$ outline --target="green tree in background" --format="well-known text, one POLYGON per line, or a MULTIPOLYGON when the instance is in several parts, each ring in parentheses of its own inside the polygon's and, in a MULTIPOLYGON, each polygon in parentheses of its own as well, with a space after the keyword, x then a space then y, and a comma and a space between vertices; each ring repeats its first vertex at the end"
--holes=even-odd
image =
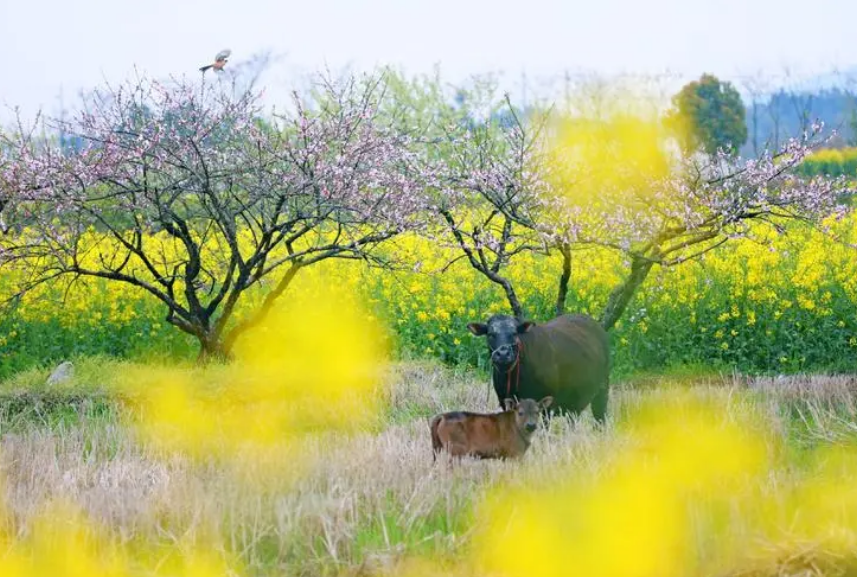
POLYGON ((699 151, 714 155, 719 148, 734 155, 746 141, 748 135, 745 116, 745 108, 740 95, 731 83, 721 81, 713 75, 705 74, 698 80, 688 83, 672 99, 673 108, 667 118, 668 125, 675 133, 684 151, 689 153, 699 151))

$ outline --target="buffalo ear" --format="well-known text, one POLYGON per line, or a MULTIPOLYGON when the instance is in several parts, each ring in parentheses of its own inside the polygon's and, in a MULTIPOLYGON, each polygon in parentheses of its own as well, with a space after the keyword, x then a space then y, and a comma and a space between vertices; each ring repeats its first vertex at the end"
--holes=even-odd
POLYGON ((477 336, 483 336, 487 333, 488 329, 486 324, 480 323, 469 323, 467 326, 471 333, 477 336))
POLYGON ((553 401, 554 400, 552 396, 547 396, 545 397, 539 401, 539 406, 541 410, 545 409, 551 405, 553 401))
POLYGON ((518 401, 516 399, 512 398, 505 398, 504 401, 504 406, 506 411, 514 410, 517 406, 518 405, 518 401))
POLYGON ((517 334, 523 334, 529 331, 536 324, 531 321, 525 321, 518 324, 517 329, 517 334))

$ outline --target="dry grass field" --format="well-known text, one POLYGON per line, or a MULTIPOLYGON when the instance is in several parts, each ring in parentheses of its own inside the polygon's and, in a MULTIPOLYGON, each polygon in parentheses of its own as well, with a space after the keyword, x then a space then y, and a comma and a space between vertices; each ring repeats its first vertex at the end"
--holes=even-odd
MULTIPOLYGON (((857 469, 847 462, 832 473, 816 453, 848 445, 857 435, 857 380, 847 377, 803 377, 750 379, 711 376, 650 378, 615 386, 609 424, 601 431, 588 412, 577 420, 555 419, 536 434, 531 449, 521 461, 465 461, 453 467, 432 463, 427 420, 434 413, 454 409, 494 411, 494 403, 480 374, 454 372, 433 364, 399 364, 389 370, 384 414, 377 425, 356 431, 311 433, 245 455, 185 455, 144 444, 132 423, 135 409, 111 389, 109 376, 129 371, 130 365, 96 358, 80 364, 74 379, 58 388, 44 387, 45 372, 29 371, 3 383, 0 451, 5 490, 5 533, 8 550, 25 559, 47 543, 59 566, 102 562, 101 546, 115 552, 126 575, 291 575, 566 574, 551 563, 583 545, 569 541, 569 552, 544 547, 544 539, 525 527, 527 503, 560 499, 540 514, 562 514, 561 519, 544 518, 540 530, 556 525, 560 541, 583 530, 592 549, 609 546, 612 538, 645 539, 654 532, 682 544, 677 560, 645 562, 646 552, 629 566, 605 563, 604 575, 689 574, 799 575, 845 573, 857 558, 857 502, 848 483, 838 484, 839 477, 857 469), (654 444, 676 436, 649 436, 633 422, 636 415, 662 405, 679 419, 678 463, 687 462, 697 480, 716 476, 716 484, 736 482, 724 517, 709 493, 692 493, 680 508, 681 528, 665 527, 656 510, 612 510, 609 503, 622 501, 622 483, 614 484, 625 462, 644 489, 652 467, 633 460, 641 447, 665 464, 676 449, 654 444), (709 423, 722 430, 736 424, 766 453, 762 465, 750 462, 739 483, 731 470, 706 472, 706 463, 741 453, 741 446, 722 452, 718 439, 698 429, 680 403, 687 401, 717 408, 709 423), (530 538, 536 540, 516 554, 531 557, 519 564, 502 561, 507 542, 530 538), (585 502, 609 502, 599 513, 562 500, 563 486, 585 502), (57 545, 71 526, 88 545, 66 550, 57 545), (169 564, 201 552, 217 560, 178 569, 169 564), (798 495, 832 495, 834 502, 813 504, 798 495), (497 501, 513 507, 498 513, 497 501), (507 529, 497 529, 505 514, 507 529), (579 492, 588 486, 592 497, 579 492)), ((651 508, 661 508, 657 489, 652 489, 651 508)))

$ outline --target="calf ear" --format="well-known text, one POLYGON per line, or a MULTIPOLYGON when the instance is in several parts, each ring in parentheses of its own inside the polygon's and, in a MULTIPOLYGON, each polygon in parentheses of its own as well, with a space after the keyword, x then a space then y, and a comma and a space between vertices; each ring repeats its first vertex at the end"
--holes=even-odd
POLYGON ((480 323, 469 323, 467 326, 471 333, 477 336, 484 336, 487 332, 487 325, 480 323))
POLYGON ((517 407, 518 401, 512 398, 507 398, 505 399, 504 400, 504 406, 506 411, 514 410, 517 407))
POLYGON ((540 409, 545 409, 551 405, 553 401, 553 397, 551 396, 547 396, 545 397, 539 401, 539 405, 540 409))
POLYGON ((531 321, 525 321, 518 324, 517 329, 517 334, 523 334, 530 330, 536 324, 531 321))

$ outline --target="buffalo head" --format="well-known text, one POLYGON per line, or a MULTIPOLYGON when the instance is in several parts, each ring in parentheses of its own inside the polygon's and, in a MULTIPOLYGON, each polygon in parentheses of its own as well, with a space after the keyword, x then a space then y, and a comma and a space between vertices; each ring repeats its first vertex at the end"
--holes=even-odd
POLYGON ((541 412, 545 409, 550 406, 553 400, 553 396, 546 396, 537 402, 532 399, 523 399, 519 400, 508 398, 504 400, 504 407, 506 411, 515 411, 516 428, 527 436, 535 432, 538 426, 541 412))
POLYGON ((471 323, 467 325, 469 330, 476 336, 487 336, 487 342, 492 362, 498 369, 504 369, 515 363, 518 356, 520 343, 518 337, 528 331, 535 323, 528 321, 519 321, 509 315, 494 315, 485 323, 471 323))

